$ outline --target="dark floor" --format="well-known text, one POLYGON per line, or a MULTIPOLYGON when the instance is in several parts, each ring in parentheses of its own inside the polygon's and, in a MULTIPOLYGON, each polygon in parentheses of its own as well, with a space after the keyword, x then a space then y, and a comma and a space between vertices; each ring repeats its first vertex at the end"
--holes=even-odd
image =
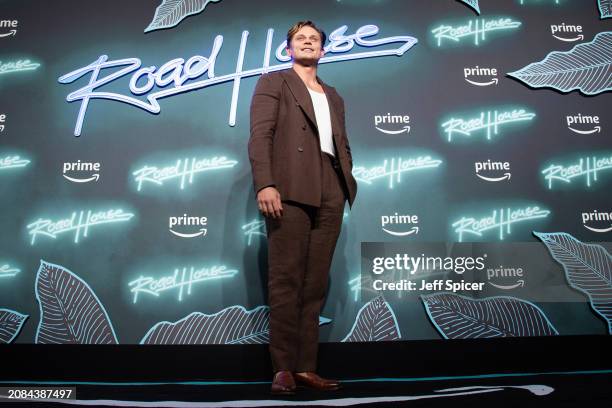
MULTIPOLYGON (((294 397, 273 397, 268 394, 270 382, 220 383, 207 383, 124 385, 119 383, 75 384, 77 400, 58 403, 26 401, 20 402, 1 400, 2 406, 39 407, 110 406, 139 407, 210 407, 293 406, 428 407, 448 406, 497 408, 502 407, 612 407, 612 370, 606 370, 545 373, 541 374, 525 373, 458 377, 377 379, 343 380, 343 390, 330 392, 318 392, 300 388, 294 397)), ((0 386, 60 386, 49 382, 42 384, 10 384, 3 382, 0 386)))

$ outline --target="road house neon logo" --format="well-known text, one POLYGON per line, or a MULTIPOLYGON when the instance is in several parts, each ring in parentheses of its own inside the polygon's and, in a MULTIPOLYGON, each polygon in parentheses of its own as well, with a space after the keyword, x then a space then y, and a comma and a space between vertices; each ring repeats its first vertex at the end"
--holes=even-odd
POLYGON ((442 160, 433 159, 429 156, 420 156, 415 158, 403 159, 400 157, 388 159, 384 159, 383 164, 378 166, 367 168, 363 166, 357 166, 353 168, 353 175, 357 181, 363 182, 371 185, 373 181, 383 178, 389 180, 389 188, 394 188, 394 183, 400 183, 402 174, 407 172, 437 167, 442 163, 442 160))
POLYGON ((511 179, 510 164, 509 162, 492 162, 490 159, 484 162, 475 162, 475 170, 476 176, 483 180, 490 182, 497 182, 506 180, 508 181, 511 179), (485 176, 479 173, 484 172, 504 172, 502 176, 494 177, 485 176))
POLYGON ((106 211, 81 210, 72 212, 70 217, 55 221, 47 218, 41 218, 27 225, 28 234, 31 236, 31 245, 35 244, 36 240, 39 235, 48 238, 55 239, 60 235, 70 232, 74 232, 74 243, 78 243, 81 236, 84 238, 88 237, 89 229, 93 227, 99 228, 99 226, 120 223, 129 221, 135 214, 126 212, 121 209, 111 209, 106 211))
POLYGON ((579 159, 572 164, 566 165, 552 164, 541 172, 548 183, 549 190, 553 188, 553 181, 561 181, 569 185, 576 178, 584 178, 586 182, 587 187, 590 187, 592 182, 598 182, 598 172, 612 169, 612 155, 607 157, 586 156, 579 159))
MULTIPOLYGON (((268 29, 262 67, 247 70, 243 69, 247 40, 250 32, 243 30, 235 72, 217 77, 215 70, 216 59, 223 45, 223 35, 216 35, 209 58, 197 54, 186 60, 182 58, 175 58, 158 67, 154 65, 143 67, 140 58, 128 58, 110 61, 108 55, 103 55, 88 65, 61 76, 58 81, 64 84, 72 83, 87 74, 91 74, 87 85, 72 92, 66 98, 67 102, 81 101, 74 134, 80 136, 90 99, 105 99, 119 101, 142 109, 153 114, 158 114, 161 110, 158 100, 163 98, 188 92, 227 82, 233 82, 232 98, 230 106, 229 125, 234 126, 236 122, 236 115, 241 79, 291 67, 290 57, 283 54, 286 40, 276 49, 276 58, 281 64, 270 65, 274 29, 268 29), (97 91, 101 87, 131 74, 128 90, 133 96, 113 92, 97 91), (102 71, 117 67, 121 69, 100 78, 102 71), (173 84, 170 88, 153 91, 155 87, 163 88, 173 84), (146 96, 146 100, 140 100, 136 96, 146 96), (204 75, 209 78, 197 80, 204 75)), ((329 63, 386 56, 401 56, 418 42, 416 38, 408 36, 397 36, 378 39, 367 39, 378 34, 379 28, 373 24, 360 27, 354 34, 346 35, 347 26, 343 25, 331 33, 329 37, 330 43, 325 47, 326 55, 320 60, 319 64, 329 63), (348 54, 356 45, 367 48, 378 47, 398 42, 404 44, 394 49, 367 51, 348 54)))
POLYGON ((211 158, 192 158, 178 159, 174 165, 162 167, 152 166, 146 165, 132 173, 137 184, 137 191, 141 191, 143 183, 150 183, 160 186, 162 186, 166 180, 180 179, 180 189, 183 190, 186 182, 192 185, 195 174, 215 170, 234 167, 238 162, 235 160, 231 160, 224 156, 215 156, 211 158))
POLYGON ((177 297, 179 302, 183 300, 183 293, 186 288, 186 295, 191 295, 192 284, 208 281, 216 280, 233 277, 239 272, 235 269, 229 269, 224 265, 217 265, 210 267, 203 267, 197 268, 193 266, 189 267, 175 268, 174 273, 157 279, 149 276, 141 276, 127 284, 131 287, 130 292, 134 294, 133 303, 137 303, 139 293, 141 293, 159 297, 162 292, 175 289, 179 289, 177 297))
POLYGON ((419 224, 418 215, 399 215, 396 211, 393 216, 389 216, 385 215, 381 217, 381 224, 382 230, 391 235, 400 237, 407 236, 413 234, 418 234, 420 228, 414 224, 419 224), (402 229, 403 225, 410 227, 406 231, 406 227, 403 227, 404 231, 398 231, 395 229, 399 228, 402 229))
POLYGON ((452 142, 453 136, 457 135, 466 138, 471 138, 474 133, 481 132, 486 135, 486 140, 491 140, 491 135, 498 135, 500 127, 504 127, 510 124, 521 122, 530 121, 536 116, 535 113, 528 112, 524 109, 515 109, 511 111, 506 111, 490 110, 481 112, 479 116, 467 118, 457 118, 453 117, 441 125, 443 129, 444 133, 446 133, 448 142, 452 142))
MULTIPOLYGON (((361 284, 362 276, 360 275, 354 278, 353 278, 348 281, 349 289, 351 291, 354 293, 354 299, 355 303, 358 299, 358 296, 361 289, 361 284)), ((371 276, 369 275, 365 275, 365 277, 369 277, 371 282, 371 276)), ((368 288, 368 286, 365 287, 368 288)))
POLYGON ((602 129, 600 125, 600 121, 599 116, 592 116, 579 114, 577 115, 570 115, 566 116, 567 126, 572 132, 584 135, 592 134, 597 133, 601 133, 602 129), (589 130, 581 129, 577 129, 575 125, 596 125, 589 130))
POLYGON ((82 162, 79 160, 76 162, 67 162, 63 163, 62 174, 64 178, 74 183, 85 183, 93 181, 98 181, 100 176, 100 162, 82 162), (86 176, 82 177, 69 176, 65 173, 78 173, 76 174, 86 173, 86 176))
POLYGON ((266 236, 265 227, 265 221, 258 220, 254 220, 242 226, 241 228, 244 234, 247 238, 247 246, 250 246, 252 241, 252 236, 266 236))
POLYGON ((569 38, 565 36, 558 36, 557 33, 568 33, 565 35, 571 35, 577 33, 582 33, 582 25, 567 25, 563 23, 559 25, 550 25, 552 36, 561 41, 567 42, 571 42, 580 41, 584 40, 584 34, 579 34, 569 38))
POLYGON ((0 159, 0 172, 4 170, 15 168, 21 168, 27 166, 31 160, 23 159, 18 155, 10 156, 10 155, 0 159))
POLYGON ((612 232, 612 212, 599 212, 595 210, 591 212, 582 212, 582 222, 584 227, 589 230, 594 232, 601 233, 612 232), (603 223, 606 225, 603 227, 595 227, 586 224, 588 223, 597 223, 601 224, 603 223))
POLYGON ((411 129, 410 122, 410 115, 391 115, 389 112, 385 115, 375 115, 374 119, 375 127, 378 131, 386 134, 395 135, 405 133, 409 133, 411 129))
POLYGON ((5 265, 0 265, 0 279, 4 278, 13 277, 19 273, 21 272, 20 269, 13 267, 12 266, 8 264, 3 264, 5 265))
POLYGON ((474 235, 478 237, 482 237, 483 233, 492 230, 499 230, 499 240, 504 240, 504 233, 510 234, 512 225, 518 223, 541 218, 546 218, 550 214, 550 210, 541 209, 537 206, 530 206, 517 209, 507 208, 503 208, 492 210, 489 215, 480 218, 468 217, 462 217, 451 225, 458 236, 459 242, 463 242, 464 234, 474 235))
POLYGON ((173 216, 169 217, 169 230, 172 234, 181 238, 193 238, 201 236, 204 237, 207 233, 207 217, 186 216, 188 215, 183 213, 183 216, 177 217, 173 216), (175 227, 182 227, 186 226, 191 227, 200 227, 194 232, 180 232, 175 230, 175 227))
POLYGON ((482 87, 493 85, 497 85, 499 81, 498 77, 497 79, 498 72, 496 68, 481 68, 477 66, 473 68, 464 68, 464 77, 465 81, 472 85, 482 87), (485 77, 481 80, 477 81, 472 77, 485 77))
POLYGON ((13 73, 18 72, 29 71, 36 70, 40 65, 40 63, 31 62, 28 58, 25 60, 12 61, 6 62, 0 61, 0 75, 13 73))
POLYGON ((11 36, 16 36, 18 27, 18 20, 0 20, 0 38, 3 38, 11 36))
POLYGON ((0 133, 1 133, 5 130, 6 114, 0 114, 0 133))
POLYGON ((453 26, 444 24, 430 31, 433 33, 439 47, 445 42, 452 42, 459 43, 465 38, 474 38, 474 44, 478 46, 481 42, 485 42, 487 33, 498 31, 504 31, 516 29, 521 25, 522 22, 514 21, 510 18, 487 19, 483 18, 478 18, 470 20, 465 24, 457 26, 453 26))

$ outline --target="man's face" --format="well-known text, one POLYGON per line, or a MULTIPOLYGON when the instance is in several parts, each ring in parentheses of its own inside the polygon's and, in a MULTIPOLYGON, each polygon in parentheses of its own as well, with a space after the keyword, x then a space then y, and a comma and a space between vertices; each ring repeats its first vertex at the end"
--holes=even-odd
POLYGON ((310 65, 317 62, 324 55, 323 46, 321 43, 320 33, 310 26, 304 26, 294 34, 291 40, 290 45, 287 49, 287 53, 291 56, 294 61, 298 61, 306 65, 310 65))

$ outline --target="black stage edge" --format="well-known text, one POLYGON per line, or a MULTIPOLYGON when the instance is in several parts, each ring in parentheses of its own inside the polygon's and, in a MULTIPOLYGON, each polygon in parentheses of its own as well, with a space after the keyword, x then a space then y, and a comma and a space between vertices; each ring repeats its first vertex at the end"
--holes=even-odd
MULTIPOLYGON (((493 374, 550 372, 612 369, 612 336, 565 336, 486 339, 407 341, 359 343, 321 343, 319 350, 319 373, 341 379, 351 379, 381 377, 428 377, 493 374)), ((64 345, 11 344, 0 346, 0 357, 3 363, 0 372, 0 381, 107 381, 111 382, 134 381, 193 381, 198 380, 241 381, 270 381, 271 371, 267 345, 206 345, 202 346, 184 345, 169 346, 135 345, 64 345)))

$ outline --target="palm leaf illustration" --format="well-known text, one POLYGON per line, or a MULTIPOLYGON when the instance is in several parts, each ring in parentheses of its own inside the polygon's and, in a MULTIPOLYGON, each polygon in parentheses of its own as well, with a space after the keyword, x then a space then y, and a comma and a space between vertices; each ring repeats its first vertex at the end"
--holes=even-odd
POLYGON ((545 336, 558 334, 543 312, 535 305, 530 302, 512 297, 501 296, 478 299, 446 292, 442 292, 429 295, 422 295, 421 298, 431 321, 443 337, 447 339, 531 336, 545 336))
POLYGON ((464 3, 473 9, 478 13, 476 14, 480 14, 479 4, 479 0, 458 0, 464 3))
MULTIPOLYGON (((176 322, 163 321, 155 324, 145 335, 139 344, 263 344, 269 342, 269 307, 263 305, 247 311, 243 306, 235 305, 226 308, 214 314, 207 315, 200 312, 194 312, 176 322)), ((319 316, 319 325, 330 323, 331 319, 319 316)))
POLYGON ((0 308, 0 344, 7 344, 13 342, 21 330, 28 316, 17 312, 12 310, 0 308))
POLYGON ((349 333, 342 341, 343 342, 389 341, 401 339, 401 333, 394 313, 390 306, 382 296, 378 296, 363 306, 358 313, 355 321, 349 333))
POLYGON ((603 32, 596 35, 593 41, 576 45, 568 52, 551 52, 542 61, 531 64, 517 71, 506 74, 515 78, 531 87, 538 88, 549 87, 565 93, 574 90, 578 90, 587 95, 595 95, 612 89, 612 32, 603 32))
POLYGON ((42 260, 37 274, 35 292, 40 308, 40 320, 35 339, 35 343, 86 344, 117 344, 118 342, 110 320, 102 304, 88 284, 76 275, 64 267, 46 262, 42 260))
POLYGON ((612 256, 600 245, 582 243, 567 233, 539 233, 534 231, 533 234, 544 243, 555 260, 560 263, 564 270, 568 282, 571 287, 586 294, 594 311, 605 319, 608 325, 608 333, 612 335, 612 256))
POLYGON ((259 344, 268 342, 269 334, 269 308, 265 306, 259 306, 251 310, 246 310, 243 306, 235 305, 226 308, 214 314, 209 315, 198 312, 194 312, 174 323, 165 321, 157 323, 149 330, 141 341, 141 344, 259 344))
POLYGON ((601 19, 608 18, 612 17, 612 0, 598 0, 598 6, 601 17, 601 19))
POLYGON ((157 7, 155 14, 151 22, 144 32, 147 32, 155 30, 174 27, 187 17, 202 12, 209 3, 218 2, 222 0, 163 0, 161 5, 157 7))

